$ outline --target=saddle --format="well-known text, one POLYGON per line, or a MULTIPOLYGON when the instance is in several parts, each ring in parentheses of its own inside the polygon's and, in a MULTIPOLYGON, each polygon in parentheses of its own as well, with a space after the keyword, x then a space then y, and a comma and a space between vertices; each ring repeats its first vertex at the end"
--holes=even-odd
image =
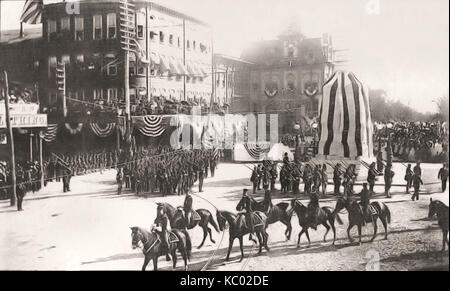
POLYGON ((194 221, 200 221, 201 219, 200 215, 195 211, 193 209, 191 212, 191 220, 194 221))
MULTIPOLYGON (((254 227, 263 226, 264 226, 264 223, 262 217, 257 212, 253 212, 251 216, 252 217, 253 225, 254 227)), ((244 222, 246 214, 244 213, 240 213, 237 219, 238 224, 242 224, 247 226, 248 227, 249 227, 245 221, 244 222)))
MULTIPOLYGON (((367 211, 366 217, 365 218, 365 222, 367 223, 371 223, 372 221, 372 216, 380 214, 379 213, 379 212, 376 207, 375 207, 371 204, 369 204, 367 211)), ((361 208, 362 211, 363 209, 363 207, 360 202, 359 205, 361 208)))
MULTIPOLYGON (((178 236, 177 238, 176 234, 171 231, 169 233, 169 244, 176 243, 180 242, 179 241, 178 236)), ((158 237, 158 241, 160 242, 162 241, 161 237, 161 233, 157 232, 158 237)))

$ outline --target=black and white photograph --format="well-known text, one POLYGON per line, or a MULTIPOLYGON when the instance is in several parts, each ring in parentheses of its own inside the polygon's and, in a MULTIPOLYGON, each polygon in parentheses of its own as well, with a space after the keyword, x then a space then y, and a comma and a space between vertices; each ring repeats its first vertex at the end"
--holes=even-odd
POLYGON ((184 274, 176 286, 271 285, 270 277, 226 278, 222 281, 197 277, 197 271, 241 272, 290 271, 449 271, 449 0, 15 0, 0 0, 0 271, 167 271, 184 274))

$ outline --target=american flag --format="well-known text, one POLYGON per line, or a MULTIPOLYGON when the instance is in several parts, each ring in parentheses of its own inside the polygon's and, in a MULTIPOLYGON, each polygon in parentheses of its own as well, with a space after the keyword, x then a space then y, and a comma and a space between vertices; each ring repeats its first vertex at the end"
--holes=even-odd
POLYGON ((43 0, 26 0, 20 20, 23 23, 32 24, 36 24, 41 23, 41 19, 43 7, 43 0))

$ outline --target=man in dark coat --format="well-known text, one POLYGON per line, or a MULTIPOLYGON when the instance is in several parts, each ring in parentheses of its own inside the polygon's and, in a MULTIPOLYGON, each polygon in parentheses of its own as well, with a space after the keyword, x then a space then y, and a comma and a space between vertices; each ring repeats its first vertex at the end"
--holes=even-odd
POLYGON ((164 211, 164 208, 161 208, 157 215, 156 219, 155 219, 154 223, 156 227, 155 229, 156 231, 159 235, 161 240, 162 248, 162 252, 165 254, 169 253, 170 249, 169 243, 170 227, 170 223, 169 219, 167 215, 164 211))
POLYGON ((449 177, 449 168, 447 163, 446 162, 443 166, 443 168, 441 168, 438 174, 438 179, 441 180, 442 190, 443 194, 446 190, 448 177, 449 177))
POLYGON ((372 163, 369 168, 367 181, 369 185, 369 190, 372 194, 374 192, 374 188, 376 180, 377 175, 375 167, 376 167, 376 164, 374 163, 372 163))
POLYGON ((337 164, 334 170, 333 176, 334 188, 334 195, 337 196, 341 195, 340 189, 342 181, 342 177, 341 164, 337 164))
POLYGON ((412 185, 412 178, 414 174, 414 173, 411 167, 413 166, 410 164, 408 164, 406 171, 406 173, 404 179, 406 182, 407 183, 406 188, 406 194, 408 194, 410 193, 410 189, 412 185))

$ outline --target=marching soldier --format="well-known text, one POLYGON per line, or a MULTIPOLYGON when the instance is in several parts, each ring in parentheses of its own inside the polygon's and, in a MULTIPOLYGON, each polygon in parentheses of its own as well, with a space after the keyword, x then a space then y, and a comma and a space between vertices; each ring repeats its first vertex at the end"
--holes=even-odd
POLYGON ((414 174, 412 179, 414 188, 414 193, 412 197, 412 201, 418 200, 421 198, 419 197, 420 191, 420 186, 424 184, 422 180, 420 175, 418 174, 414 174))
POLYGON ((259 182, 258 174, 259 176, 258 171, 258 170, 256 166, 255 166, 252 173, 251 179, 250 179, 253 185, 253 194, 255 194, 258 186, 258 180, 259 182))
POLYGON ((388 164, 385 169, 384 179, 385 181, 385 194, 387 198, 391 198, 390 190, 392 186, 393 178, 395 175, 395 174, 392 170, 392 165, 390 164, 388 164))
POLYGON ((414 168, 413 170, 414 174, 419 175, 421 178, 422 174, 421 164, 419 161, 414 168))
POLYGON ((199 192, 202 193, 203 191, 204 174, 203 170, 200 166, 198 173, 199 185, 199 192))
POLYGON ((327 193, 328 179, 327 166, 324 164, 322 167, 321 175, 322 189, 322 196, 325 197, 327 193))
POLYGON ((299 194, 300 190, 300 178, 301 174, 299 170, 297 165, 293 164, 292 165, 292 169, 293 167, 292 174, 292 193, 295 195, 299 194))
POLYGON ((376 167, 376 164, 374 163, 372 163, 369 168, 367 181, 369 185, 369 189, 370 193, 373 193, 377 175, 375 167, 376 167))
POLYGON ((449 177, 449 168, 447 163, 446 163, 442 166, 444 167, 440 169, 438 175, 438 179, 442 181, 441 182, 442 188, 441 187, 443 194, 446 190, 448 177, 449 177))
POLYGON ((304 183, 304 191, 305 195, 310 194, 312 189, 312 183, 313 177, 311 172, 312 170, 310 165, 308 164, 307 163, 303 172, 303 178, 302 176, 304 183))
POLYGON ((410 189, 412 185, 412 180, 414 173, 412 169, 412 165, 410 164, 408 164, 406 171, 406 173, 404 179, 406 182, 407 183, 406 188, 406 194, 408 194, 410 193, 410 189))
POLYGON ((340 189, 341 185, 342 173, 340 168, 341 166, 341 164, 337 164, 334 170, 333 178, 334 186, 334 195, 336 196, 340 196, 341 194, 340 189))
POLYGON ((118 171, 116 178, 116 179, 118 186, 118 195, 121 195, 122 191, 123 182, 124 176, 123 172, 123 168, 119 168, 118 171))
POLYGON ((277 165, 275 164, 274 163, 270 171, 270 181, 271 179, 270 185, 270 189, 271 191, 275 191, 276 189, 275 185, 276 183, 276 179, 278 178, 277 165))
POLYGON ((211 177, 214 178, 215 176, 215 171, 217 167, 217 162, 216 157, 212 157, 210 163, 211 177))
POLYGON ((382 173, 384 169, 383 157, 381 149, 380 149, 377 154, 377 168, 378 172, 382 173))
POLYGON ((322 171, 320 165, 316 165, 315 170, 314 168, 313 179, 313 186, 318 192, 322 183, 321 179, 322 173, 322 171))

